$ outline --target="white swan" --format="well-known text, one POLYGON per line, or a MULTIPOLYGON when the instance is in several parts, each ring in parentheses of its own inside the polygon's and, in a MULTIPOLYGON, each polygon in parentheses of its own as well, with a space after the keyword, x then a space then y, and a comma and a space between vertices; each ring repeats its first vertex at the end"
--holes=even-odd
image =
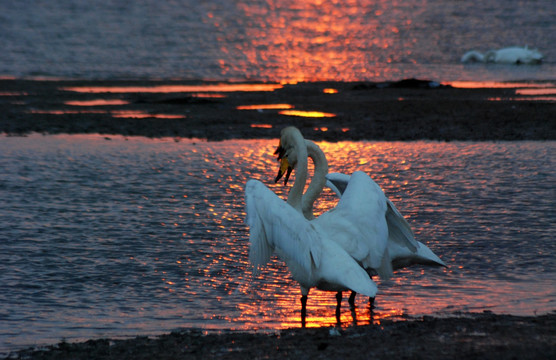
MULTIPOLYGON (((371 275, 379 274, 383 279, 387 279, 391 276, 393 271, 387 251, 388 229, 386 220, 387 200, 379 186, 366 174, 362 172, 355 172, 346 187, 346 194, 341 198, 336 207, 315 219, 313 212, 313 203, 321 193, 327 181, 325 176, 328 171, 327 159, 321 149, 311 141, 305 140, 307 155, 311 157, 315 165, 313 178, 305 194, 289 192, 294 199, 288 198, 297 204, 301 203, 302 212, 306 218, 326 231, 330 238, 337 243, 353 257, 371 275)), ((292 147, 289 142, 291 138, 282 135, 280 146, 277 151, 280 160, 284 154, 286 148, 291 147, 293 152, 301 146, 292 147)), ((339 315, 341 303, 341 292, 337 293, 337 315, 339 315)), ((350 298, 349 303, 353 308, 355 292, 350 298)), ((368 297, 372 309, 374 297, 368 297)), ((289 153, 299 159, 300 155, 289 153)), ((300 165, 297 170, 301 170, 300 165)))
MULTIPOLYGON (((387 229, 387 238, 386 249, 384 249, 375 242, 369 242, 369 237, 363 238, 363 242, 354 246, 353 241, 358 238, 348 239, 342 234, 339 235, 333 231, 340 229, 346 231, 335 220, 338 212, 331 211, 322 215, 315 222, 321 224, 323 228, 328 229, 331 234, 336 234, 332 238, 340 244, 352 256, 361 263, 366 264, 365 268, 371 276, 378 274, 384 279, 388 279, 394 270, 416 264, 438 266, 446 266, 444 262, 430 250, 427 246, 416 240, 410 226, 395 206, 384 194, 378 185, 366 175, 366 187, 357 187, 357 193, 369 192, 373 194, 370 198, 380 204, 386 202, 386 212, 381 210, 382 206, 365 206, 360 208, 360 214, 366 215, 358 221, 369 231, 373 240, 381 239, 376 235, 374 227, 378 224, 383 224, 385 218, 387 229), (369 256, 380 252, 384 254, 383 260, 378 268, 373 267, 361 260, 365 255, 369 256)), ((336 173, 328 174, 328 164, 325 156, 320 147, 311 141, 305 140, 308 155, 314 163, 314 175, 307 191, 302 197, 302 208, 304 216, 308 219, 315 219, 313 212, 313 204, 322 191, 326 183, 341 199, 352 178, 348 175, 336 173)), ((353 290, 348 302, 354 307, 355 292, 353 290)), ((337 312, 339 312, 341 297, 341 292, 337 296, 338 301, 337 312)), ((281 143, 287 144, 287 139, 283 139, 281 143)), ((372 308, 373 299, 369 299, 372 308)), ((344 222, 340 215, 340 222, 344 222)))
MULTIPOLYGON (((286 263, 294 280, 300 284, 302 295, 301 299, 302 307, 301 312, 302 324, 305 325, 307 296, 310 288, 314 287, 329 291, 343 291, 349 289, 374 298, 377 292, 377 286, 362 267, 341 247, 332 240, 326 230, 304 218, 301 212, 301 197, 307 176, 307 152, 301 133, 290 129, 284 133, 290 145, 286 148, 282 161, 281 172, 294 168, 298 169, 293 187, 290 191, 287 204, 258 180, 249 180, 246 185, 246 222, 250 229, 250 242, 249 259, 256 269, 266 264, 274 251, 286 263)), ((343 197, 349 196, 348 188, 343 197)))
POLYGON ((526 46, 524 47, 511 47, 488 51, 484 54, 474 50, 467 52, 462 56, 461 61, 465 63, 472 62, 497 63, 502 64, 541 64, 543 57, 543 55, 535 49, 530 49, 526 46))

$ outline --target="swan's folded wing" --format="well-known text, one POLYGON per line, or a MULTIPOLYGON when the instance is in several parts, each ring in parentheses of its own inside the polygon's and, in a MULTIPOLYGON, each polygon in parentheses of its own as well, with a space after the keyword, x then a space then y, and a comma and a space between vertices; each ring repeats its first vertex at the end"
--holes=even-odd
POLYGON ((319 267, 322 249, 319 236, 311 224, 304 218, 302 214, 285 202, 258 180, 249 180, 246 185, 246 222, 250 229, 250 244, 249 259, 256 268, 264 265, 269 261, 273 251, 276 250, 290 261, 294 261, 309 273, 314 266, 319 267))

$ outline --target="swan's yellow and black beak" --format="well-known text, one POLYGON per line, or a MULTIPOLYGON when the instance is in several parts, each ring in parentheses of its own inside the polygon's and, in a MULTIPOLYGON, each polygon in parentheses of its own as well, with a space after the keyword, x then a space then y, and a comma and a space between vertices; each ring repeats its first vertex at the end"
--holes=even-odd
POLYGON ((287 182, 293 170, 286 157, 285 154, 286 151, 284 147, 283 147, 280 142, 277 148, 274 153, 274 155, 278 155, 277 160, 280 161, 280 167, 277 175, 275 179, 275 183, 278 182, 283 175, 286 174, 285 177, 284 185, 287 185, 287 182))
POLYGON ((277 175, 275 179, 275 183, 279 181, 281 177, 285 174, 284 183, 284 185, 287 185, 287 182, 293 170, 293 169, 290 165, 286 157, 282 157, 280 163, 280 167, 277 175))
POLYGON ((274 155, 278 155, 277 160, 279 161, 284 157, 285 153, 285 148, 281 146, 281 144, 280 142, 277 148, 274 153, 274 155))

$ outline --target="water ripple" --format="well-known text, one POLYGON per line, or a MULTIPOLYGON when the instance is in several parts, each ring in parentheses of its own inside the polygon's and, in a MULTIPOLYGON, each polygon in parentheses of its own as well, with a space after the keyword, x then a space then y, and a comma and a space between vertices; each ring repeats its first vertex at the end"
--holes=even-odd
MULTIPOLYGON (((72 339, 159 333, 182 327, 213 329, 275 329, 299 325, 299 290, 280 261, 276 259, 256 278, 248 265, 248 230, 244 222, 243 187, 248 178, 258 178, 284 198, 288 189, 272 182, 277 164, 272 154, 278 141, 256 140, 213 142, 161 140, 115 137, 109 141, 100 136, 32 136, 25 138, 0 138, 0 196, 4 205, 0 211, 0 305, 0 348, 7 349, 26 344, 57 342, 63 338, 72 339)), ((378 284, 377 315, 385 317, 463 311, 489 310, 517 314, 543 313, 556 309, 554 252, 556 160, 556 142, 450 142, 355 142, 321 143, 330 161, 330 171, 351 172, 362 169, 372 176, 407 217, 417 236, 450 265, 447 269, 410 268, 398 271, 392 280, 378 284)), ((312 290, 309 302, 309 326, 334 324, 334 294, 312 290)), ((334 196, 328 191, 316 205, 320 213, 335 204, 334 196)), ((361 297, 356 315, 359 323, 369 320, 361 297)), ((352 315, 346 308, 341 321, 351 325, 352 315)))

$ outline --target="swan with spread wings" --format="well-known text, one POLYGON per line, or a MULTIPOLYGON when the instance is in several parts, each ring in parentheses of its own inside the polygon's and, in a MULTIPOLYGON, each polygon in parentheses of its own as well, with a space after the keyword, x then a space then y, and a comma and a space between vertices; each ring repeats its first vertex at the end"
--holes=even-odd
MULTIPOLYGON (((310 288, 315 287, 322 290, 339 292, 349 290, 374 298, 377 292, 376 285, 361 265, 341 246, 337 243, 322 225, 306 219, 302 213, 302 196, 307 177, 307 164, 308 158, 306 144, 300 132, 294 128, 286 128, 282 133, 281 139, 287 143, 287 147, 282 147, 283 154, 278 179, 286 172, 286 179, 294 168, 296 171, 296 179, 285 202, 258 180, 251 179, 247 182, 245 191, 246 213, 246 221, 250 229, 250 239, 249 259, 256 269, 266 264, 274 252, 285 262, 293 278, 301 286, 302 323, 305 324, 307 298, 310 288)), ((354 236, 362 236, 363 229, 359 229, 352 219, 346 216, 345 223, 337 222, 341 226, 350 230, 354 236)), ((348 186, 341 200, 357 197, 348 186)), ((365 181, 354 174, 351 181, 365 181)))

